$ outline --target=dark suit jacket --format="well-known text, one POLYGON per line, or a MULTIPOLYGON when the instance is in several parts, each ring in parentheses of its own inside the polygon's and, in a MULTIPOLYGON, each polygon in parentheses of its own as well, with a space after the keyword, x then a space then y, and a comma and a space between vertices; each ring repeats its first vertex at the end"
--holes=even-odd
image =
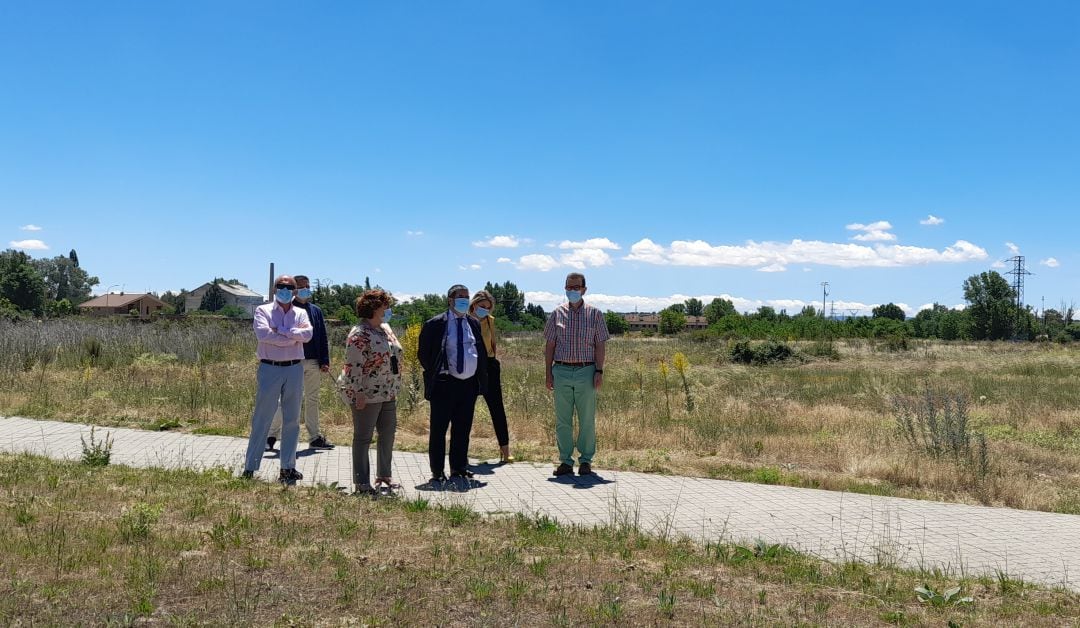
MULTIPOLYGON (((447 364, 447 358, 444 351, 443 341, 446 331, 448 313, 445 312, 426 321, 421 329, 418 345, 418 359, 424 371, 423 375, 424 383, 424 398, 430 400, 434 380, 441 370, 445 369, 447 364)), ((478 361, 476 375, 479 387, 479 394, 486 392, 488 380, 488 359, 486 350, 483 344, 482 333, 479 323, 473 318, 466 316, 467 320, 477 344, 478 361)))

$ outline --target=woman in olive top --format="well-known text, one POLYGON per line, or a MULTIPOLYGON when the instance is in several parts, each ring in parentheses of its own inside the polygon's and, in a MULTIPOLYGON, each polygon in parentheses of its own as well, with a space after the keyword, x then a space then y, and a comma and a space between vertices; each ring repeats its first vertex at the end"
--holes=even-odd
POLYGON ((496 359, 496 333, 493 312, 495 305, 494 297, 486 290, 480 290, 472 297, 468 313, 479 321, 488 358, 488 385, 484 397, 488 407, 499 446, 501 461, 506 463, 515 461, 509 450, 509 436, 501 384, 500 362, 496 359))
POLYGON ((397 418, 396 397, 401 387, 402 348, 390 326, 392 297, 382 289, 367 290, 355 302, 355 313, 362 321, 350 330, 346 343, 345 363, 337 383, 343 399, 351 407, 354 430, 352 448, 354 482, 357 494, 378 495, 393 495, 393 489, 399 487, 392 480, 392 457, 397 418), (370 483, 369 448, 374 431, 378 430, 377 457, 377 472, 374 485, 370 483))

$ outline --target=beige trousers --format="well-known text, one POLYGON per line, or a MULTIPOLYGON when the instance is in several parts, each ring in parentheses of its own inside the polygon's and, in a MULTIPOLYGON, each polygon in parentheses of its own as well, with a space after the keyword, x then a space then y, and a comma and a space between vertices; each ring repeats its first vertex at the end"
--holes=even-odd
MULTIPOLYGON (((317 359, 306 359, 302 361, 303 367, 303 378, 302 415, 310 441, 321 435, 319 421, 319 397, 321 385, 321 372, 317 359)), ((282 413, 279 407, 272 420, 269 435, 280 440, 282 425, 282 413)))

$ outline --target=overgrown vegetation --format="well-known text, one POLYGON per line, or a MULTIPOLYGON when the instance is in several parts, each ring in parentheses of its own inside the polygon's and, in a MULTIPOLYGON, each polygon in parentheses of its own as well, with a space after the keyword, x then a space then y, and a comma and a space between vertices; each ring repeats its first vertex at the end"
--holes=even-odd
POLYGON ((883 622, 910 625, 1067 625, 1080 621, 1080 603, 1076 594, 1034 587, 1006 577, 966 578, 934 572, 915 572, 859 563, 831 564, 767 542, 734 543, 727 539, 662 539, 646 535, 614 516, 610 525, 587 529, 561 526, 543 515, 493 519, 480 517, 461 504, 438 508, 425 501, 359 500, 326 488, 291 488, 239 480, 225 470, 189 471, 111 467, 90 471, 78 464, 25 455, 0 455, 1 524, 9 533, 0 538, 0 569, 9 576, 0 583, 0 623, 36 625, 431 625, 869 625, 883 622))
MULTIPOLYGON (((907 350, 888 351, 886 339, 750 342, 742 346, 766 356, 789 356, 768 365, 768 357, 746 364, 731 357, 740 342, 689 334, 675 337, 616 337, 609 342, 604 386, 598 399, 598 468, 696 475, 897 496, 938 499, 1080 514, 1080 389, 1075 380, 1080 360, 1080 347, 1050 343, 940 343, 908 338, 907 350), (934 455, 912 446, 898 434, 892 399, 921 396, 928 382, 966 396, 970 456, 934 455), (984 434, 987 465, 981 465, 983 446, 976 433, 984 434)), ((243 436, 249 429, 255 383, 255 342, 248 323, 219 320, 137 322, 72 319, 0 325, 0 413, 142 428, 243 436)), ((535 333, 506 333, 499 344, 513 455, 526 460, 550 460, 553 412, 543 376, 541 337, 535 333)), ((429 416, 412 348, 406 351, 405 386, 399 398, 398 447, 426 451, 429 416)), ((325 377, 322 393, 322 424, 332 442, 351 439, 352 418, 325 377)), ((471 453, 481 458, 497 456, 497 445, 484 404, 478 404, 471 453)), ((329 328, 333 369, 340 367, 347 326, 329 328)), ((409 330, 399 330, 399 339, 413 347, 409 330)))

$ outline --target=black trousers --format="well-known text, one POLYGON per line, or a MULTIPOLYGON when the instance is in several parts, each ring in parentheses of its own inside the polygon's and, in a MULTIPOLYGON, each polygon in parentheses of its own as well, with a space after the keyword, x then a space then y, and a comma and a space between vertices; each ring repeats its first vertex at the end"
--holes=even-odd
POLYGON ((446 447, 446 431, 450 428, 450 446, 449 459, 451 472, 466 471, 468 467, 468 451, 476 401, 479 391, 476 375, 464 381, 447 375, 433 381, 430 402, 429 460, 433 477, 444 473, 444 466, 446 447))
POLYGON ((494 358, 488 358, 488 385, 486 391, 483 395, 490 413, 494 430, 500 447, 509 445, 509 438, 506 411, 504 406, 501 379, 501 367, 499 361, 494 358))

